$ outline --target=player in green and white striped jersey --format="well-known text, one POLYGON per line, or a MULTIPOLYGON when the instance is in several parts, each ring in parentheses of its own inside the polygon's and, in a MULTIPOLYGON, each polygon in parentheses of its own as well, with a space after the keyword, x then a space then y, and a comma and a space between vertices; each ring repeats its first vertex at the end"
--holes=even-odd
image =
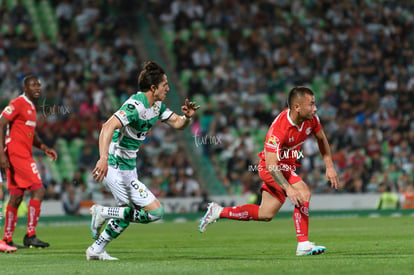
POLYGON ((147 223, 161 219, 164 213, 163 207, 159 201, 145 185, 139 181, 136 169, 136 163, 137 153, 147 134, 158 119, 176 129, 180 130, 184 129, 190 124, 191 118, 199 107, 193 102, 189 102, 187 98, 181 110, 184 115, 180 116, 168 109, 163 102, 169 90, 167 77, 163 68, 155 62, 147 62, 138 78, 138 84, 141 91, 133 95, 124 103, 120 109, 103 124, 99 139, 99 147, 100 157, 93 171, 94 179, 98 182, 103 182, 111 191, 119 207, 106 207, 99 205, 92 206, 91 211, 92 216, 91 225, 92 237, 97 240, 86 250, 87 260, 118 260, 106 253, 105 249, 108 243, 121 234, 128 226, 130 222, 147 223), (109 218, 107 225, 99 236, 100 229, 109 218))

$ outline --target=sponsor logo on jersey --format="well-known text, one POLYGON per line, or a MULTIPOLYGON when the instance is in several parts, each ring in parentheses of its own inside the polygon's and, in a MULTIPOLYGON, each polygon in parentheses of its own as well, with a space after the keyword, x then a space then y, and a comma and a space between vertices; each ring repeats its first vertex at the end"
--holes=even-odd
POLYGON ((137 191, 139 192, 139 196, 142 198, 147 198, 148 196, 148 192, 141 188, 137 191))
POLYGON ((127 113, 126 115, 125 111, 121 110, 122 111, 119 111, 118 115, 119 113, 119 115, 122 119, 126 119, 127 117, 127 113))
POLYGON ((312 130, 311 126, 310 128, 309 126, 305 131, 306 135, 310 135, 310 134, 312 130))
POLYGON ((157 104, 153 106, 152 109, 155 116, 158 116, 160 113, 160 108, 161 108, 159 104, 157 104))
POLYGON ((279 144, 280 142, 278 138, 276 136, 272 135, 268 138, 268 139, 266 143, 269 147, 274 148, 279 148, 279 144))
POLYGON ((127 104, 127 109, 126 107, 127 111, 133 112, 135 110, 135 106, 132 104, 127 104))
POLYGON ((7 105, 9 106, 6 106, 4 110, 5 114, 10 115, 13 113, 14 107, 11 105, 7 105))
POLYGON ((25 125, 29 126, 36 127, 36 122, 34 121, 28 121, 30 120, 26 121, 25 125))

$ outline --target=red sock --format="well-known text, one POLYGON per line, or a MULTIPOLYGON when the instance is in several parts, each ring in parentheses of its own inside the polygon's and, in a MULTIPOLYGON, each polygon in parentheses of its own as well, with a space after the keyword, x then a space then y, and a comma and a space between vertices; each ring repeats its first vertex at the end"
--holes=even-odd
POLYGON ((4 231, 3 240, 5 240, 7 242, 11 242, 13 238, 13 235, 15 228, 17 220, 17 209, 7 205, 6 210, 6 216, 5 220, 4 231))
POLYGON ((220 214, 220 218, 226 218, 230 219, 247 221, 252 220, 258 220, 258 216, 259 206, 257 205, 251 204, 248 204, 239 206, 231 207, 224 207, 222 213, 220 214))
POLYGON ((28 211, 27 230, 27 235, 30 237, 36 234, 36 227, 40 212, 41 201, 31 199, 29 203, 28 211))
POLYGON ((309 217, 309 202, 305 202, 304 204, 299 207, 295 207, 293 214, 293 216, 296 232, 298 242, 308 241, 308 237, 309 217))

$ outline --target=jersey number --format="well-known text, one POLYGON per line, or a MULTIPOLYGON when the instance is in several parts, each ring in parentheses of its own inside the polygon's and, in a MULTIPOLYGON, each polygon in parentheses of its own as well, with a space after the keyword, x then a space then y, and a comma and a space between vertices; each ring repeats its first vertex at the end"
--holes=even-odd
POLYGON ((131 185, 134 189, 138 190, 139 186, 137 182, 133 181, 131 181, 131 185))
POLYGON ((35 163, 31 163, 31 166, 33 174, 38 174, 39 173, 37 167, 35 163))

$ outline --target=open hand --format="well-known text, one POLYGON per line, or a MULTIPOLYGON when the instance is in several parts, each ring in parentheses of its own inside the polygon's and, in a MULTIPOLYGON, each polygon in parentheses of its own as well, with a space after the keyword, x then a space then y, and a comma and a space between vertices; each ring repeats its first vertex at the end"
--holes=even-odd
POLYGON ((187 98, 185 101, 185 106, 184 104, 181 108, 183 114, 188 118, 189 118, 193 117, 197 109, 198 110, 200 107, 200 105, 196 106, 196 102, 190 102, 187 98))

